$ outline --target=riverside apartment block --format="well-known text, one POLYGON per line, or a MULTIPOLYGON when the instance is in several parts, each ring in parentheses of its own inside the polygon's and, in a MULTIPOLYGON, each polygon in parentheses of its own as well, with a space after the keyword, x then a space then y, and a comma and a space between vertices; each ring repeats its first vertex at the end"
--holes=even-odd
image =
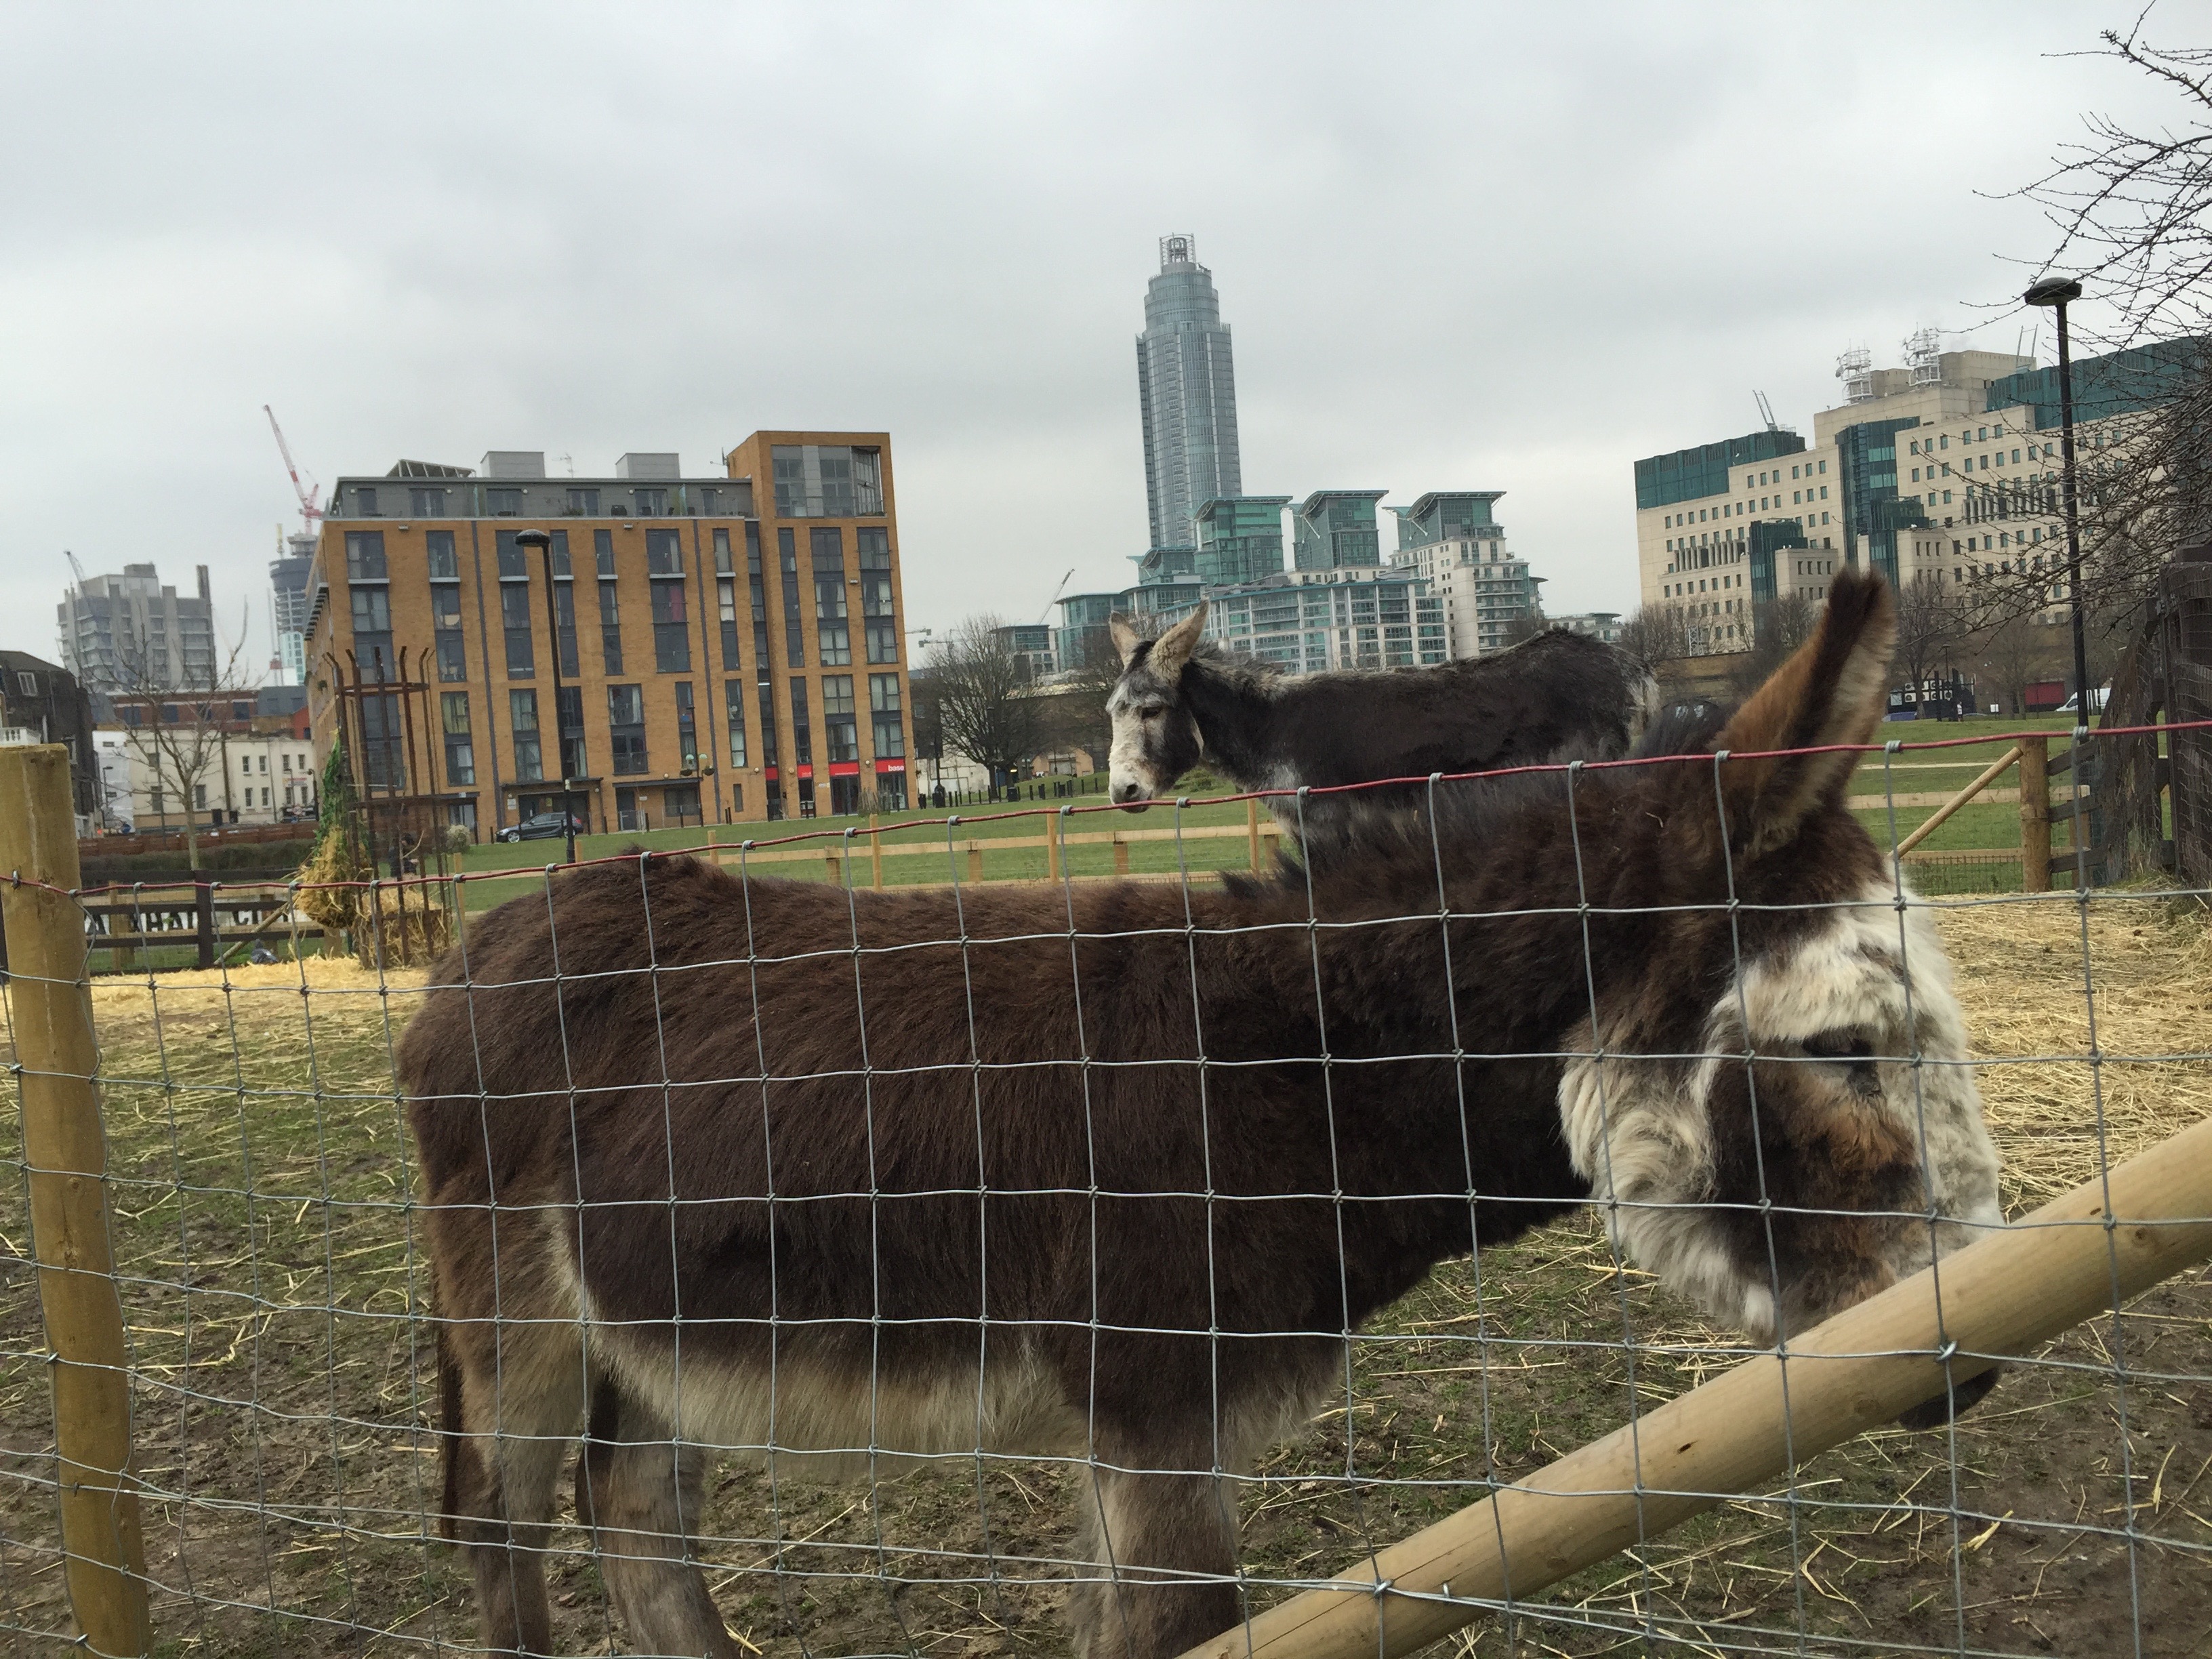
POLYGON ((382 680, 428 681, 424 715, 435 731, 413 734, 416 755, 433 754, 434 777, 395 780, 402 792, 441 798, 447 819, 485 837, 537 811, 559 810, 564 783, 594 830, 775 820, 905 805, 911 730, 890 441, 883 433, 756 432, 727 453, 723 476, 685 478, 675 453, 627 453, 605 477, 548 477, 542 452, 489 452, 476 468, 401 460, 383 475, 339 479, 314 550, 304 658, 319 761, 345 720, 358 783, 381 788, 405 748, 406 699, 374 692, 382 680), (530 527, 551 535, 551 606, 544 554, 516 541, 530 527), (340 684, 357 679, 370 695, 342 698, 340 684))

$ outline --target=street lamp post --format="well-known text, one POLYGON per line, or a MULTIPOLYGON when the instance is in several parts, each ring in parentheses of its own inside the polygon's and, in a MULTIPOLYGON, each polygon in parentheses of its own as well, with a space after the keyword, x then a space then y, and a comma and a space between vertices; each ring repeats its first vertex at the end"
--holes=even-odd
POLYGON ((2087 678, 2085 619, 2078 516, 2078 499, 2067 307, 2083 292, 2079 280, 2052 276, 2036 283, 2024 295, 2027 304, 2055 310, 2061 410, 2062 493, 2067 542, 2076 689, 2076 726, 2086 726, 2090 698, 2087 678))
POLYGON ((577 861, 571 787, 562 725, 561 701, 562 684, 560 624, 550 533, 532 527, 516 533, 517 545, 540 550, 545 578, 553 693, 551 719, 556 767, 562 783, 561 803, 567 862, 572 865, 577 861))

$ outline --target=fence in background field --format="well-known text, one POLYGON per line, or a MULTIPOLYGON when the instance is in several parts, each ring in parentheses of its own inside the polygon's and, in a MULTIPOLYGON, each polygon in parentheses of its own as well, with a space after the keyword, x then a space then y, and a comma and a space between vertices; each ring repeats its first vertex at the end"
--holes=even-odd
MULTIPOLYGON (((2188 1654, 2212 1616, 2212 1282, 2190 1268, 2212 1245, 2212 943, 2203 922, 2212 873, 2192 861, 2211 728, 2153 731, 2154 830, 2172 820, 2172 866, 2142 835, 2143 809, 2087 810, 2122 766, 2075 768, 2027 732, 1961 790, 1915 791, 1911 769, 1946 745, 1895 745, 1860 774, 1849 803, 1863 818, 1936 809, 1895 844, 1905 869, 2020 861, 2022 892, 1920 902, 1947 933, 2008 1178, 2008 1210, 2036 1221, 1817 1329, 1784 1360, 1720 1335, 1625 1261, 1595 1222, 1571 1221, 1446 1264, 1365 1329, 1343 1331, 1335 1401, 1233 1486, 1244 1538, 1233 1575, 1249 1622, 1205 1650, 1219 1659, 1344 1659, 1398 1653, 1465 1626, 1455 1659, 1551 1654, 2188 1654), (1983 1413, 1927 1437, 1873 1430, 1918 1397, 1945 1348, 2023 1356, 1983 1413), (1922 843, 1972 805, 2017 806, 2020 849, 1936 852, 1922 843), (2069 838, 2083 780, 2084 853, 2069 838)), ((75 860, 0 787, 0 877, 12 963, 3 1007, 21 1127, 0 1211, 0 1655, 481 1652, 465 1574, 441 1542, 437 1325, 422 1266, 426 1209, 392 1060, 424 976, 305 960, 246 967, 253 942, 320 940, 282 883, 73 892, 75 860), (86 982, 90 952, 136 954, 131 979, 86 982), (219 973, 165 978, 171 946, 219 973)), ((1098 1458, 1011 1462, 959 1445, 943 1472, 878 1474, 871 1437, 859 1488, 824 1488, 786 1468, 735 1472, 708 1489, 697 1540, 725 1618, 753 1656, 1060 1652, 1061 1593, 1097 1570, 1065 1524, 1098 1458)), ((1250 799, 1240 823, 1190 825, 1164 805, 1141 826, 1097 806, 1029 811, 1035 833, 983 834, 960 822, 803 833, 706 852, 735 877, 805 874, 851 890, 896 888, 930 903, 1035 860, 1068 897, 1067 961, 1075 960, 1075 884, 1119 875, 1196 886, 1217 859, 1267 870, 1284 837, 1250 799)), ((556 1650, 635 1651, 605 1608, 591 1535, 567 1526, 526 1547, 553 1577, 556 1650)), ((489 883, 551 911, 558 874, 491 872, 374 886, 466 925, 468 892, 489 883)), ((653 1121, 670 1091, 663 1032, 641 1029, 631 1045, 653 1121)), ((778 963, 732 936, 714 963, 738 988, 778 963)), ((1079 1054, 1037 1054, 1036 1070, 1112 1065, 1108 1032, 1079 1054)), ((617 975, 582 960, 557 970, 580 1000, 617 975)), ((809 947, 861 973, 859 927, 809 947)), ((1487 1008, 1468 1009, 1467 1052, 1499 1042, 1487 1008)), ((1298 1066, 1357 1068, 1322 1032, 1298 1066)), ((1200 1067, 1251 1065, 1217 1033, 1200 1067)), ((966 923, 922 945, 968 955, 966 923)), ((1362 926, 1308 915, 1300 930, 1362 926)))

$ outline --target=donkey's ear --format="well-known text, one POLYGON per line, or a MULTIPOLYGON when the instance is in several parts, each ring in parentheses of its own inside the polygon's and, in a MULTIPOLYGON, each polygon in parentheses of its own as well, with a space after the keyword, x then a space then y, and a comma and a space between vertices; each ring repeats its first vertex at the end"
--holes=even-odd
POLYGON ((1127 615, 1116 612, 1110 615, 1107 622, 1109 635, 1124 668, 1127 666, 1143 638, 1127 615))
POLYGON ((1147 659, 1148 665, 1164 675, 1172 676, 1179 672, 1192 653, 1202 636, 1208 610, 1207 604, 1202 599, 1191 614, 1157 639, 1147 659))
MULTIPOLYGON (((1895 602, 1887 585, 1878 574, 1847 568, 1834 577, 1815 635, 1785 662, 1729 720, 1715 745, 1739 755, 1865 744, 1875 735, 1886 706, 1888 672, 1895 633, 1895 602)), ((1727 812, 1729 840, 1746 856, 1753 856, 1790 840, 1809 813, 1841 792, 1861 757, 1848 750, 1727 761, 1721 767, 1721 795, 1727 812)))

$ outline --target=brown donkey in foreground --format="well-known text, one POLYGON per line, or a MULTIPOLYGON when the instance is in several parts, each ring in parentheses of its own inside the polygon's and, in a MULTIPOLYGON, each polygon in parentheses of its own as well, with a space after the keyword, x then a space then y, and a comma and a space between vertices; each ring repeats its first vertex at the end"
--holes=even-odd
MULTIPOLYGON (((1125 884, 887 894, 733 877, 684 859, 580 869, 486 917, 442 966, 402 1046, 446 1360, 449 1522, 471 1561, 489 1645, 538 1653, 550 1634, 542 1563, 564 1450, 592 1420, 577 1486, 609 1593, 641 1651, 736 1656, 690 1553, 710 1449, 771 1457, 783 1476, 882 1472, 925 1457, 1063 1456, 1085 1468, 1074 1625, 1090 1655, 1171 1655, 1239 1617, 1233 1479, 1297 1427, 1341 1375, 1344 1337, 1449 1256, 1507 1241, 1596 1195, 1634 1259, 1761 1343, 1807 1328, 1997 1223, 1996 1175, 1944 959, 1923 912, 1899 913, 1887 862, 1844 805, 1850 753, 1583 771, 1547 774, 1461 785, 1434 813, 1375 814, 1305 872, 1194 890, 1125 884)), ((1705 747, 1753 752, 1866 741, 1883 708, 1893 605, 1876 578, 1838 577, 1818 635, 1705 747)))

